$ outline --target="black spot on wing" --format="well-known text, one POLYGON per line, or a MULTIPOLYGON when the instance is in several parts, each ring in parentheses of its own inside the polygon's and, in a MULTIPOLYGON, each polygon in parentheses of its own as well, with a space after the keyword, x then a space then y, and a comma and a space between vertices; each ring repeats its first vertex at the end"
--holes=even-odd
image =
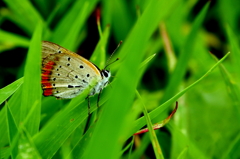
POLYGON ((74 86, 70 85, 68 85, 68 88, 74 88, 74 86))
POLYGON ((79 88, 83 86, 77 85, 78 86, 69 85, 68 84, 68 88, 79 88))
POLYGON ((83 80, 81 80, 85 83, 89 83, 87 81, 83 80))

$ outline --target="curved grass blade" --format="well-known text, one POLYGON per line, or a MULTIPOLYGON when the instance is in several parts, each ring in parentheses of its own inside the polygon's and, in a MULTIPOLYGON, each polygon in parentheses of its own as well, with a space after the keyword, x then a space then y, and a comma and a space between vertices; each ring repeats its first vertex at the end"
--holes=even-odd
POLYGON ((5 2, 14 14, 11 14, 9 18, 19 26, 27 33, 30 35, 33 33, 37 25, 36 25, 37 23, 35 22, 43 22, 43 19, 40 14, 37 10, 31 3, 32 2, 28 1, 24 0, 25 1, 19 0, 4 0, 5 2))
POLYGON ((156 158, 159 159, 164 159, 164 157, 159 143, 157 137, 153 128, 153 126, 151 122, 151 120, 148 113, 145 105, 141 97, 141 96, 137 90, 136 89, 136 93, 141 102, 142 103, 144 116, 146 120, 147 126, 149 131, 150 139, 151 140, 155 155, 156 158))
MULTIPOLYGON (((153 125, 152 128, 155 130, 159 129, 166 125, 170 120, 176 112, 178 108, 178 102, 176 102, 176 105, 174 109, 169 116, 165 119, 153 125)), ((146 128, 142 129, 135 133, 134 135, 136 135, 148 132, 149 130, 149 128, 146 128)))
POLYGON ((21 86, 23 82, 23 78, 21 78, 17 80, 12 83, 1 89, 0 90, 0 104, 1 104, 8 98, 21 86))
POLYGON ((75 3, 71 6, 73 6, 70 10, 59 23, 55 29, 53 33, 53 38, 52 36, 51 41, 61 45, 62 46, 70 50, 74 51, 76 48, 76 42, 78 38, 78 36, 80 32, 83 27, 85 22, 92 11, 98 0, 88 1, 89 0, 85 0, 83 1, 75 1, 75 3))
MULTIPOLYGON (((151 112, 149 114, 151 118, 151 120, 154 120, 156 118, 173 103, 186 92, 200 82, 209 74, 224 60, 225 60, 230 53, 227 53, 223 58, 218 61, 215 65, 208 70, 205 74, 192 84, 186 88, 182 91, 178 93, 171 98, 167 101, 155 109, 151 112)), ((132 130, 134 130, 128 137, 135 133, 138 130, 145 125, 146 125, 145 119, 143 117, 139 119, 135 122, 135 128, 132 130)))

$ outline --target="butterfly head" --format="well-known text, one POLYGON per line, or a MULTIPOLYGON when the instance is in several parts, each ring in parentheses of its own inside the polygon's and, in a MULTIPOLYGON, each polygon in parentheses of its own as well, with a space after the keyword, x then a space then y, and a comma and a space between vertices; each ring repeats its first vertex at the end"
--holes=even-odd
POLYGON ((110 79, 111 75, 110 71, 102 69, 104 70, 100 71, 101 73, 102 79, 99 81, 98 82, 90 92, 89 95, 92 96, 97 93, 100 93, 103 88, 106 87, 109 82, 109 77, 110 79))
POLYGON ((107 67, 113 63, 119 60, 119 58, 116 59, 116 60, 112 62, 107 64, 101 72, 102 78, 101 84, 102 83, 104 87, 108 84, 109 80, 109 79, 111 76, 111 72, 108 70, 106 70, 107 67))
POLYGON ((105 87, 109 81, 109 79, 111 76, 111 72, 107 70, 102 69, 104 70, 101 71, 102 79, 102 83, 104 86, 105 87))

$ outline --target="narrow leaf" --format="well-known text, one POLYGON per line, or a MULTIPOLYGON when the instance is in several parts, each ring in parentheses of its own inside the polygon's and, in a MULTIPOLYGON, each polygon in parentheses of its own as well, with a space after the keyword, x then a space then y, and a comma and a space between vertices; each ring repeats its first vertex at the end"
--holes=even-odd
POLYGON ((40 80, 41 52, 41 41, 42 29, 42 25, 40 22, 37 26, 30 43, 26 64, 24 71, 24 82, 22 92, 21 114, 21 121, 24 121, 27 116, 33 105, 37 104, 35 112, 28 122, 24 123, 26 124, 25 126, 28 131, 29 131, 30 135, 37 133, 39 129, 41 109, 41 95, 40 80))
POLYGON ((1 104, 8 98, 21 86, 23 82, 23 78, 21 78, 19 79, 5 87, 1 89, 0 90, 0 104, 1 104))

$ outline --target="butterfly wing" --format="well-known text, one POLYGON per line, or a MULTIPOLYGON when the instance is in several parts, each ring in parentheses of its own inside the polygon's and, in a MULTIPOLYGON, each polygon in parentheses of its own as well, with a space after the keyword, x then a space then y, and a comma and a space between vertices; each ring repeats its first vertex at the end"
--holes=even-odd
POLYGON ((64 48, 56 44, 49 42, 44 41, 42 44, 42 75, 41 73, 42 81, 43 95, 48 96, 54 96, 58 98, 72 98, 76 96, 81 93, 85 89, 86 89, 93 80, 99 81, 102 77, 101 78, 100 70, 93 64, 89 61, 79 55, 64 48))

